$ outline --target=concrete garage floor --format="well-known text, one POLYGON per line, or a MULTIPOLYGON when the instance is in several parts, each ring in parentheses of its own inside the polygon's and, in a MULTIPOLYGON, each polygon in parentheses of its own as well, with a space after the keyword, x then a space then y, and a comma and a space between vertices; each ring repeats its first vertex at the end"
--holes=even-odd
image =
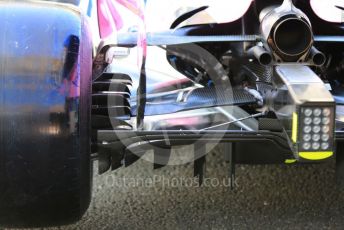
POLYGON ((334 183, 334 162, 318 165, 289 165, 252 166, 242 165, 237 166, 237 188, 232 192, 225 182, 222 186, 216 186, 218 182, 226 181, 228 168, 220 148, 218 147, 207 156, 207 177, 212 179, 213 187, 210 182, 208 187, 198 187, 191 183, 193 168, 192 164, 181 166, 171 166, 153 171, 151 163, 143 160, 138 161, 135 165, 102 175, 94 177, 93 200, 88 212, 80 222, 74 225, 58 228, 62 229, 221 229, 343 229, 344 223, 344 192, 337 189, 334 183))

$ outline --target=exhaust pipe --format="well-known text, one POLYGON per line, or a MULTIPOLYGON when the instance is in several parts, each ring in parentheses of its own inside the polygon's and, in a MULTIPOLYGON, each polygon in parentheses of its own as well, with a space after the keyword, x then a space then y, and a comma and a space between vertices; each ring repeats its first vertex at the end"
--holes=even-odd
POLYGON ((326 56, 321 52, 318 50, 313 46, 311 49, 309 57, 313 64, 317 66, 321 66, 325 64, 326 60, 326 56))
POLYGON ((281 6, 273 8, 268 8, 263 10, 260 15, 261 21, 261 33, 265 41, 265 45, 267 45, 278 58, 277 61, 295 62, 307 54, 308 54, 313 44, 313 34, 310 22, 307 16, 300 10, 294 6, 291 0, 285 0, 281 6))
POLYGON ((272 56, 271 55, 264 47, 260 46, 255 46, 251 48, 247 51, 247 52, 249 56, 254 56, 258 61, 261 65, 267 65, 271 64, 272 60, 272 56))
POLYGON ((304 20, 299 18, 295 15, 287 18, 282 21, 279 21, 275 26, 273 33, 273 41, 278 53, 282 54, 282 56, 286 56, 297 57, 307 52, 311 46, 313 42, 313 38, 312 31, 309 24, 304 20))

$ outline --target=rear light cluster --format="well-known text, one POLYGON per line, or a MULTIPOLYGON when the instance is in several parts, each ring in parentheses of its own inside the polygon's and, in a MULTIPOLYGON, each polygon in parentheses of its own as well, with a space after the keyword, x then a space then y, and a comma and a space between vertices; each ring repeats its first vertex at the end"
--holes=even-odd
POLYGON ((289 143, 297 161, 318 161, 327 159, 333 156, 334 152, 334 140, 335 112, 336 104, 332 95, 324 83, 315 72, 307 66, 299 65, 281 65, 275 67, 275 75, 272 83, 278 88, 271 107, 276 111, 276 115, 287 132, 289 143))
POLYGON ((300 120, 300 127, 301 125, 300 133, 301 138, 299 139, 300 143, 299 148, 300 151, 308 151, 312 152, 323 151, 331 151, 333 144, 333 128, 334 124, 333 120, 334 112, 333 108, 327 107, 322 108, 318 107, 306 107, 301 109, 300 120))

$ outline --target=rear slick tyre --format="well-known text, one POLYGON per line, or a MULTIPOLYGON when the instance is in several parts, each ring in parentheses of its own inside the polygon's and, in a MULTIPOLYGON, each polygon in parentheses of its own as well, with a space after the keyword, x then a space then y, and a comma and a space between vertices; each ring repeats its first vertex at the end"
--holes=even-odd
POLYGON ((64 225, 78 221, 86 211, 90 203, 92 171, 90 157, 90 127, 92 56, 92 46, 87 25, 82 15, 75 12, 72 8, 62 5, 39 2, 15 2, 9 1, 0 7, 0 21, 6 22, 0 33, 0 226, 9 227, 43 227, 64 225), (18 46, 26 48, 19 50, 18 46))

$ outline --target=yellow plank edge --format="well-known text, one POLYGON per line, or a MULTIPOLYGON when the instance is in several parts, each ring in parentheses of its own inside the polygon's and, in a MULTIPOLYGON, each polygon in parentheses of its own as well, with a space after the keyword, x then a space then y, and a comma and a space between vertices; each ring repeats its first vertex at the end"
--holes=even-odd
POLYGON ((295 159, 286 159, 285 162, 285 164, 290 164, 295 163, 298 161, 295 159))
POLYGON ((292 139, 293 143, 297 143, 298 125, 298 117, 297 113, 294 112, 292 118, 292 139))
POLYGON ((333 156, 333 152, 299 152, 299 156, 304 159, 309 160, 323 160, 328 158, 332 156, 333 156))

